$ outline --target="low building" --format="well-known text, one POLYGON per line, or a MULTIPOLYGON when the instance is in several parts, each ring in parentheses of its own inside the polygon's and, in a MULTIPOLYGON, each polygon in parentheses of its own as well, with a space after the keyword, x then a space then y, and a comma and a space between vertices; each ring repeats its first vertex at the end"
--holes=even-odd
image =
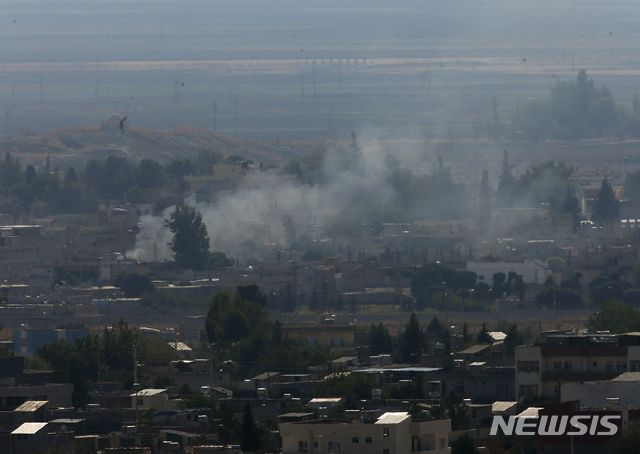
POLYGON ((355 325, 350 323, 342 323, 334 318, 323 318, 317 323, 283 325, 285 331, 291 338, 303 338, 308 345, 330 348, 339 351, 344 355, 356 354, 355 343, 355 325))
POLYGON ((282 454, 347 452, 351 454, 367 454, 371 453, 392 454, 408 454, 412 452, 449 453, 448 438, 451 427, 451 420, 443 420, 414 422, 409 414, 404 412, 385 412, 373 422, 332 421, 328 420, 298 422, 294 423, 280 423, 279 428, 282 439, 282 454))
POLYGON ((561 389, 566 383, 594 381, 609 381, 627 371, 640 372, 640 333, 628 333, 619 335, 601 334, 588 334, 582 335, 562 334, 546 336, 534 345, 516 347, 515 353, 516 367, 516 389, 519 399, 543 395, 560 399, 561 389))
POLYGON ((13 449, 13 453, 49 452, 56 451, 62 452, 75 453, 75 436, 73 432, 64 430, 58 431, 51 424, 44 422, 25 422, 11 433, 13 449))
POLYGON ((168 389, 154 389, 150 388, 137 391, 137 392, 130 394, 131 404, 131 408, 136 408, 141 411, 145 410, 150 407, 155 407, 158 411, 167 410, 171 410, 176 408, 178 402, 169 401, 168 389))
POLYGON ((26 354, 34 356, 37 354, 37 349, 43 345, 49 343, 57 342, 59 340, 65 340, 73 345, 76 338, 82 338, 87 336, 87 330, 84 328, 47 330, 40 330, 30 329, 26 328, 14 331, 14 352, 18 355, 24 355, 26 354))
POLYGON ((561 395, 561 401, 579 401, 581 406, 596 408, 603 408, 614 402, 618 405, 624 407, 634 406, 635 407, 640 407, 640 372, 626 372, 610 380, 568 383, 562 384, 561 395))

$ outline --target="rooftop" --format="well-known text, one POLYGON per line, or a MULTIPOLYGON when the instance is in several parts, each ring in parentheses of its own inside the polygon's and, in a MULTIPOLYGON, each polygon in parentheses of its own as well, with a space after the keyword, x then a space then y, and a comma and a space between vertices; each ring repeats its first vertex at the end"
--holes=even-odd
POLYGON ((464 355, 475 354, 476 354, 485 350, 491 347, 491 345, 489 344, 476 344, 478 345, 473 345, 464 350, 458 352, 458 354, 464 355))
POLYGON ((398 424, 410 418, 409 414, 405 412, 386 412, 378 418, 375 424, 398 424))
POLYGON ((21 412, 32 412, 37 410, 48 403, 48 401, 26 401, 21 405, 14 410, 14 411, 21 412))
POLYGON ((49 424, 45 422, 25 422, 11 433, 13 435, 24 435, 35 434, 45 427, 49 424))
POLYGON ((515 401, 497 401, 492 404, 492 413, 496 414, 500 414, 512 409, 513 408, 519 404, 515 401))
POLYGON ((164 393, 168 390, 164 389, 154 389, 150 388, 148 389, 144 389, 137 392, 130 394, 130 397, 140 397, 157 395, 163 393, 164 393))
POLYGON ((612 379, 611 381, 622 382, 640 382, 640 372, 625 372, 612 379))
POLYGON ((516 418, 537 418, 538 416, 538 412, 544 407, 530 407, 528 408, 517 415, 516 418))

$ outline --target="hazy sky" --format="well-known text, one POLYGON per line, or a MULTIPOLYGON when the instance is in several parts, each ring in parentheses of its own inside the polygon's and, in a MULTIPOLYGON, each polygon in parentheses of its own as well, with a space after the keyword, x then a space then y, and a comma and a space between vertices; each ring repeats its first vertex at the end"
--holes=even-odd
POLYGON ((278 56, 293 55, 302 49, 310 55, 328 55, 337 48, 344 49, 389 48, 393 50, 410 50, 419 55, 425 47, 445 40, 480 49, 485 45, 524 46, 548 45, 553 40, 560 47, 622 46, 639 38, 640 5, 633 1, 606 1, 497 0, 471 1, 411 0, 402 2, 337 0, 186 0, 182 1, 138 0, 126 1, 22 0, 3 2, 3 13, 0 22, 0 59, 3 63, 16 62, 216 59, 230 56, 229 51, 251 58, 269 58, 273 51, 279 51, 278 56))

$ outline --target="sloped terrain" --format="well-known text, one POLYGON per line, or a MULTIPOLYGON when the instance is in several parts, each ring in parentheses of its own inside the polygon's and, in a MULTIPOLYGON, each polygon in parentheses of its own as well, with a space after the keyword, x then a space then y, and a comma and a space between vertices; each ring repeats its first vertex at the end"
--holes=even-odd
POLYGON ((271 144, 228 137, 203 128, 183 127, 165 131, 142 128, 130 128, 125 133, 115 132, 104 132, 98 126, 70 128, 39 135, 26 135, 8 138, 0 138, 0 153, 4 154, 8 152, 24 164, 32 164, 38 168, 43 166, 49 154, 52 167, 63 169, 71 166, 82 168, 85 162, 91 159, 104 159, 110 155, 124 156, 133 161, 144 159, 153 159, 160 162, 165 162, 171 159, 193 157, 199 150, 206 149, 219 153, 226 157, 232 155, 239 155, 258 163, 270 164, 276 162, 288 160, 322 146, 326 142, 321 139, 310 141, 289 141, 285 144, 271 144))

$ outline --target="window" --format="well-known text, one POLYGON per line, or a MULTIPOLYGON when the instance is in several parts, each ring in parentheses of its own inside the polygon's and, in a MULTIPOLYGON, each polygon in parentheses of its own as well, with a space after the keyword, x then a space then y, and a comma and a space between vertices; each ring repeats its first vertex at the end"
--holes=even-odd
POLYGON ((390 454, 390 450, 386 448, 384 449, 383 450, 383 454, 390 454))
POLYGON ((461 394, 465 393, 464 392, 464 383, 456 383, 455 388, 455 392, 461 394))
POLYGON ((630 361, 630 367, 632 372, 636 372, 640 371, 640 361, 636 360, 632 360, 634 361, 630 361))
POLYGON ((354 444, 358 444, 359 442, 359 437, 352 437, 352 443, 354 444))
POLYGON ((386 428, 383 428, 383 438, 389 438, 390 434, 389 428, 388 427, 384 427, 386 428))
POLYGON ((562 368, 562 362, 560 361, 553 361, 553 371, 556 372, 560 372, 562 368))
POLYGON ((508 386, 505 384, 498 384, 496 387, 496 397, 500 398, 503 397, 507 397, 508 391, 508 386))
POLYGON ((553 392, 554 396, 560 396, 560 385, 554 385, 554 387, 553 392))
POLYGON ((308 445, 307 441, 299 441, 298 444, 298 452, 301 453, 306 453, 308 450, 308 445))
POLYGON ((538 395, 538 392, 537 385, 520 385, 519 388, 518 393, 519 391, 519 397, 534 397, 538 395))
POLYGON ((612 361, 607 361, 606 364, 606 371, 608 371, 610 372, 614 370, 614 362, 612 361))
POLYGON ((365 439, 365 443, 368 444, 372 444, 372 437, 366 437, 365 439))
POLYGON ((564 361, 564 366, 563 370, 569 372, 573 371, 572 370, 572 362, 570 361, 564 361))
POLYGON ((336 454, 341 453, 341 442, 335 441, 329 441, 328 444, 328 452, 336 454))
MULTIPOLYGON (((519 372, 527 373, 532 372, 539 372, 539 363, 536 361, 519 361, 518 366, 519 372)), ((555 368, 555 364, 554 362, 554 366, 555 368)))
POLYGON ((625 372, 627 369, 626 362, 624 361, 617 361, 616 364, 616 370, 619 372, 625 372))
POLYGON ((592 364, 593 369, 594 368, 597 368, 597 362, 594 361, 592 364))

